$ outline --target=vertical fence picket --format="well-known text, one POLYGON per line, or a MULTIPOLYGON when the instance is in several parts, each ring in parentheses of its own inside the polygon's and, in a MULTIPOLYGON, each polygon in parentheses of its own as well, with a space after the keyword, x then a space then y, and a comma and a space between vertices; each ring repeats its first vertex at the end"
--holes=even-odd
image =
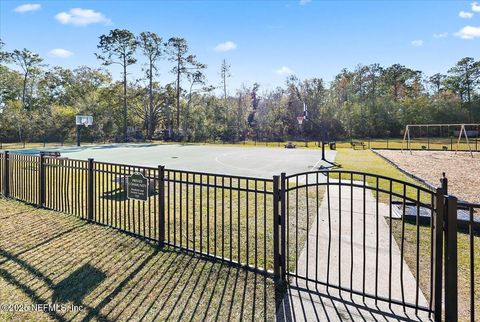
POLYGON ((445 205, 444 188, 437 188, 436 193, 434 217, 432 218, 434 226, 433 255, 434 257, 432 271, 433 269, 433 287, 434 309, 434 319, 436 322, 440 322, 442 318, 442 287, 443 283, 442 279, 443 271, 443 241, 444 225, 445 205))
POLYGON ((457 244, 457 198, 453 196, 447 196, 447 210, 445 224, 445 321, 458 321, 458 287, 457 244))
POLYGON ((44 161, 45 159, 43 154, 42 153, 38 159, 38 167, 37 165, 38 171, 38 207, 44 207, 45 203, 45 172, 44 161))
POLYGON ((159 209, 158 232, 159 233, 158 238, 159 243, 160 247, 164 247, 165 237, 165 171, 164 166, 158 166, 158 178, 159 190, 158 199, 159 209))
POLYGON ((87 189, 87 217, 89 221, 93 221, 94 217, 94 160, 92 159, 88 159, 88 168, 87 189))
POLYGON ((281 259, 279 239, 280 226, 279 205, 279 176, 274 176, 273 179, 273 236, 274 242, 273 240, 274 246, 274 275, 277 279, 281 278, 280 273, 280 263, 281 259))
POLYGON ((3 166, 3 192, 3 196, 7 198, 8 196, 9 198, 9 191, 10 177, 9 172, 10 174, 9 167, 9 151, 5 151, 4 153, 3 166))

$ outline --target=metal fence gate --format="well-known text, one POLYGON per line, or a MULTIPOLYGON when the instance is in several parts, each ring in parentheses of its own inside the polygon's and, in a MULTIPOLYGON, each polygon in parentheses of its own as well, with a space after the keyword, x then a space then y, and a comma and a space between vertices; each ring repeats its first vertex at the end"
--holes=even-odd
MULTIPOLYGON (((340 171, 304 172, 289 176, 282 175, 280 181, 280 196, 281 213, 280 220, 281 242, 280 269, 288 281, 300 287, 364 303, 370 303, 381 310, 438 318, 442 312, 443 218, 448 201, 441 189, 432 189, 386 177, 358 172, 340 171)), ((452 310, 453 302, 445 306, 452 310)))

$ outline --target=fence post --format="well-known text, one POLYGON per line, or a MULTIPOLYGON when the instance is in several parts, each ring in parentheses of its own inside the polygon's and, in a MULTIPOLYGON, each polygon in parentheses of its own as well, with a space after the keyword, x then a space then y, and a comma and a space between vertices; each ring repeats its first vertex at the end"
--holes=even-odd
POLYGON ((445 196, 443 188, 440 187, 436 189, 435 208, 434 218, 432 218, 434 230, 433 239, 433 277, 433 294, 432 294, 434 302, 434 321, 441 322, 442 318, 442 282, 443 274, 442 270, 443 262, 443 234, 445 210, 445 196))
POLYGON ((94 159, 89 157, 88 162, 88 169, 87 190, 87 213, 88 217, 87 217, 89 221, 93 221, 94 219, 94 206, 93 202, 94 196, 94 159))
POLYGON ((286 174, 282 171, 280 179, 280 218, 281 232, 280 236, 281 240, 280 247, 281 258, 280 262, 281 268, 280 272, 282 281, 285 282, 286 280, 287 267, 286 266, 286 174))
POLYGON ((276 279, 280 279, 280 264, 281 256, 279 251, 280 239, 280 232, 279 230, 280 226, 279 203, 280 192, 279 189, 279 176, 273 176, 273 238, 274 246, 274 276, 276 279))
POLYGON ((445 172, 443 172, 443 176, 440 180, 441 184, 441 189, 442 187, 443 193, 444 195, 448 195, 448 180, 445 175, 445 172))
POLYGON ((159 245, 160 247, 164 247, 165 235, 165 180, 164 176, 165 176, 164 166, 158 166, 159 176, 159 193, 158 197, 159 207, 159 221, 158 225, 159 237, 158 235, 159 241, 159 245))
POLYGON ((46 184, 45 179, 45 173, 44 162, 45 158, 42 152, 40 155, 38 161, 38 207, 43 208, 45 203, 45 188, 46 184))
POLYGON ((3 196, 6 198, 10 197, 9 196, 9 151, 5 151, 4 154, 4 161, 3 170, 4 170, 2 175, 3 177, 3 196))
POLYGON ((458 321, 458 284, 457 277, 458 273, 457 258, 457 198, 454 196, 447 196, 447 210, 445 224, 445 321, 458 321))

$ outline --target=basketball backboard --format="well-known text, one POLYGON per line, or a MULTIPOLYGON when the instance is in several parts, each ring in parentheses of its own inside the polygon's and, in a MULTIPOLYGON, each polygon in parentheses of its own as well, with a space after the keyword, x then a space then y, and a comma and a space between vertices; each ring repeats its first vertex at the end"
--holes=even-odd
POLYGON ((76 118, 76 125, 79 126, 83 126, 87 127, 93 125, 93 116, 87 116, 77 115, 76 118))

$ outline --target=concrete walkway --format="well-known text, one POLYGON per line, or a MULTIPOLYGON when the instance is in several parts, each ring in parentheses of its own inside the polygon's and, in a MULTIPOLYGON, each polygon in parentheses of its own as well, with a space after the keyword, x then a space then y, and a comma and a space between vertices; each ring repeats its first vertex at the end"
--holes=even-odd
MULTIPOLYGON (((363 292, 363 277, 365 273, 365 293, 375 294, 376 287, 378 296, 402 301, 402 281, 404 302, 414 304, 418 301, 419 306, 428 307, 428 302, 420 290, 417 301, 416 281, 405 261, 402 261, 400 251, 393 237, 391 239, 388 222, 389 205, 378 203, 378 217, 376 199, 369 190, 365 190, 365 217, 363 210, 364 192, 363 188, 353 188, 353 213, 351 208, 352 192, 350 187, 342 186, 340 195, 339 186, 329 186, 330 196, 326 191, 322 201, 319 218, 315 219, 310 229, 308 238, 298 259, 297 274, 322 282, 327 282, 328 252, 328 243, 330 239, 330 264, 329 285, 336 285, 340 283, 343 287, 363 292), (330 238, 329 233, 328 198, 330 198, 330 238), (378 249, 378 273, 376 262, 376 249, 378 249), (391 275, 390 270, 390 243, 391 245, 391 275), (318 248, 316 243, 318 222, 318 248), (378 223, 378 248, 377 247, 377 221, 378 223), (365 262, 363 247, 365 243, 365 262), (316 274, 314 265, 318 265, 316 274), (339 262, 339 246, 341 251, 339 262), (403 273, 400 271, 403 263, 403 273)), ((279 321, 424 321, 429 320, 427 313, 407 308, 404 313, 404 307, 370 299, 344 291, 340 292, 336 289, 311 282, 307 283, 302 279, 292 279, 277 315, 279 321)))

